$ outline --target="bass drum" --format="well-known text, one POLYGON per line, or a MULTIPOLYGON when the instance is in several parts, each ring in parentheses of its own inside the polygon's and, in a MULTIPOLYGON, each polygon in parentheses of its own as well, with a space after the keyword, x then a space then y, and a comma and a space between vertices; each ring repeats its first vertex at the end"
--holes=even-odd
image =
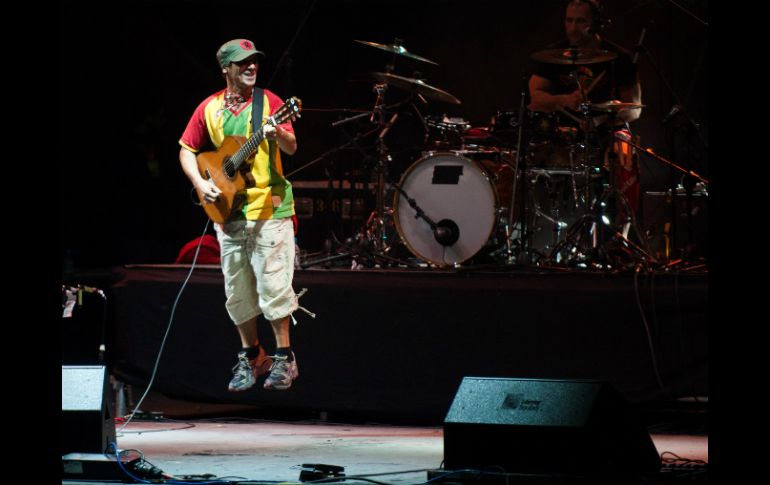
POLYGON ((408 197, 414 200, 417 207, 441 229, 436 233, 422 217, 416 217, 417 212, 402 193, 396 192, 394 199, 394 218, 399 235, 412 253, 420 259, 438 266, 451 266, 465 262, 478 253, 488 242, 495 231, 501 214, 501 199, 496 185, 504 189, 507 182, 512 181, 512 169, 505 169, 508 165, 495 162, 474 160, 449 152, 429 153, 407 169, 398 183, 408 197))

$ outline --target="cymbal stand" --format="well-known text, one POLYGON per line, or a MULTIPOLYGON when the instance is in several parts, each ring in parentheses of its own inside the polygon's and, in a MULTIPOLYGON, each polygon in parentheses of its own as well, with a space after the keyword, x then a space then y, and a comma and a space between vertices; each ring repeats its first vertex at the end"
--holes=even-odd
MULTIPOLYGON (((578 118, 563 110, 568 115, 582 125, 583 137, 583 143, 576 146, 583 151, 581 159, 583 172, 584 182, 582 197, 584 204, 590 205, 585 213, 566 230, 565 240, 558 241, 561 229, 557 219, 554 229, 554 245, 547 257, 544 259, 544 263, 556 263, 571 262, 577 260, 581 264, 580 258, 585 255, 578 250, 583 239, 589 239, 587 252, 593 257, 597 251, 598 243, 603 232, 602 225, 597 222, 602 220, 603 207, 607 204, 603 197, 592 197, 591 190, 591 167, 589 157, 589 150, 592 133, 599 144, 598 140, 590 113, 590 104, 587 99, 587 91, 582 85, 577 74, 577 68, 569 73, 581 95, 582 102, 579 107, 583 119, 578 118), (568 244, 573 249, 564 253, 563 248, 568 244)), ((572 146, 569 153, 571 187, 575 203, 575 209, 579 207, 580 199, 577 188, 575 162, 575 147, 572 146)))
MULTIPOLYGON (((376 144, 378 156, 374 168, 376 176, 376 197, 375 209, 370 215, 362 231, 355 236, 356 240, 364 247, 371 249, 368 254, 370 263, 374 263, 378 257, 390 263, 405 263, 402 261, 391 257, 386 254, 390 251, 393 243, 388 233, 388 225, 392 217, 392 208, 386 207, 385 200, 386 186, 391 182, 388 172, 388 168, 392 160, 385 138, 389 131, 396 122, 399 116, 398 109, 411 102, 411 97, 390 106, 384 106, 384 98, 387 87, 386 83, 375 85, 374 90, 379 95, 373 111, 372 119, 378 119, 380 133, 377 138, 376 144), (392 116, 385 122, 385 114, 390 112, 388 108, 394 108, 392 116)), ((354 268, 358 264, 354 258, 354 268)))
MULTIPOLYGON (((555 245, 546 261, 560 263, 562 255, 569 262, 576 262, 580 264, 592 264, 599 267, 624 264, 622 260, 616 258, 612 260, 607 244, 612 241, 616 241, 626 257, 630 253, 642 259, 636 264, 657 264, 658 260, 644 246, 645 240, 640 233, 638 222, 627 198, 623 192, 612 185, 616 178, 617 162, 611 162, 609 168, 609 182, 591 198, 591 167, 589 162, 590 132, 594 134, 602 154, 601 142, 592 123, 590 103, 584 103, 581 107, 586 123, 583 149, 584 153, 583 159, 585 179, 585 202, 591 201, 588 211, 568 229, 565 240, 555 245), (609 205, 609 197, 615 197, 627 219, 623 224, 626 228, 622 232, 617 229, 615 222, 610 220, 605 213, 609 205), (633 243, 627 236, 628 225, 632 227, 640 244, 633 243), (586 236, 590 237, 590 243, 581 245, 581 240, 586 236), (567 245, 572 248, 569 252, 564 250, 567 245)), ((630 139, 626 136, 615 134, 615 138, 625 141, 630 139)), ((613 127, 614 113, 611 112, 608 121, 613 127)))
MULTIPOLYGON (((598 147, 600 153, 602 153, 602 146, 591 116, 590 103, 587 97, 589 91, 584 88, 577 75, 577 69, 573 69, 570 74, 581 93, 582 103, 578 106, 582 116, 581 122, 583 134, 583 143, 577 147, 583 151, 581 159, 583 175, 583 185, 582 202, 586 205, 590 204, 588 211, 589 219, 585 215, 576 222, 577 227, 587 231, 591 238, 591 248, 596 249, 603 237, 604 228, 602 224, 596 224, 604 217, 603 212, 606 202, 603 192, 598 190, 596 195, 592 197, 592 183, 591 162, 589 154, 592 143, 592 137, 598 147), (599 218, 595 217, 594 212, 599 212, 599 218), (590 222, 589 227, 585 227, 586 222, 590 222)), ((573 193, 575 200, 575 209, 579 207, 580 202, 577 189, 575 164, 573 147, 570 151, 570 175, 573 193)), ((549 261, 555 256, 560 263, 560 256, 557 250, 558 246, 557 242, 548 258, 549 261)), ((568 234, 572 230, 568 228, 568 234)))
POLYGON ((528 237, 526 220, 528 212, 527 203, 527 192, 526 157, 522 148, 524 120, 526 109, 525 103, 528 86, 528 76, 525 72, 522 78, 522 88, 520 100, 516 152, 516 156, 513 165, 514 174, 512 183, 510 204, 506 230, 506 258, 508 263, 514 263, 515 259, 511 240, 514 222, 515 210, 515 204, 517 193, 517 177, 521 176, 523 182, 520 197, 520 212, 519 217, 520 231, 518 263, 523 264, 531 263, 527 241, 528 237))
POLYGON ((605 240, 598 244, 597 238, 607 230, 618 243, 618 249, 622 250, 625 256, 632 255, 639 257, 634 266, 641 264, 660 263, 649 252, 639 245, 633 242, 625 235, 610 225, 603 212, 608 200, 611 195, 616 196, 630 213, 634 227, 638 227, 627 199, 623 193, 613 187, 608 187, 601 196, 593 199, 591 206, 587 212, 571 226, 567 230, 565 239, 555 245, 545 262, 564 262, 586 267, 590 265, 601 268, 608 268, 613 265, 619 266, 624 263, 618 258, 612 259, 605 240), (585 238, 590 238, 587 244, 582 242, 585 238))
POLYGON ((398 114, 394 114, 389 121, 385 124, 383 105, 384 97, 388 87, 386 83, 377 83, 372 90, 377 93, 377 97, 370 121, 377 121, 380 132, 376 142, 377 146, 377 160, 374 167, 376 178, 375 210, 370 215, 366 223, 365 232, 367 239, 373 242, 375 250, 383 251, 387 249, 387 235, 385 229, 385 205, 384 198, 387 167, 391 160, 384 138, 390 128, 397 119, 398 114))
MULTIPOLYGON (((398 57, 398 54, 394 52, 390 63, 386 64, 385 69, 385 73, 393 73, 395 70, 395 64, 398 57)), ((401 48, 403 43, 403 39, 401 39, 394 37, 394 41, 393 45, 401 48)))

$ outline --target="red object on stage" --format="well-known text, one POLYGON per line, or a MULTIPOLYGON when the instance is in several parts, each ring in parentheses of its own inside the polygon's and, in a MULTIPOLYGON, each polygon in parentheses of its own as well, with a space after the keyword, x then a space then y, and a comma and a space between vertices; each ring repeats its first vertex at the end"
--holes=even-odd
POLYGON ((206 234, 206 235, 194 239, 185 244, 181 249, 175 261, 175 264, 192 263, 197 248, 200 242, 200 250, 196 264, 220 264, 220 247, 218 241, 214 236, 206 234))

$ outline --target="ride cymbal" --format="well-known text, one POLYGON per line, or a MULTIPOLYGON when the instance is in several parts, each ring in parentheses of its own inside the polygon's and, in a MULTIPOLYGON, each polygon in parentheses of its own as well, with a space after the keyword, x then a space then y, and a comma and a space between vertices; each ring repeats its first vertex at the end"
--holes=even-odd
POLYGON ((611 51, 595 49, 566 48, 562 49, 549 49, 536 52, 530 55, 533 60, 545 63, 554 64, 579 65, 599 63, 612 60, 616 58, 617 54, 611 51))
POLYGON ((388 73, 376 72, 372 72, 371 75, 377 80, 407 91, 412 91, 430 98, 454 104, 461 104, 460 100, 451 94, 438 88, 429 85, 418 79, 409 78, 388 73))
POLYGON ((645 106, 644 104, 626 102, 622 102, 617 100, 612 100, 605 102, 588 105, 592 111, 605 112, 616 112, 623 111, 631 109, 639 109, 645 106))
POLYGON ((417 60, 435 65, 439 65, 437 63, 421 56, 412 53, 407 51, 408 50, 399 43, 395 43, 391 45, 387 45, 371 42, 359 40, 354 40, 355 42, 373 47, 389 52, 397 54, 417 60))

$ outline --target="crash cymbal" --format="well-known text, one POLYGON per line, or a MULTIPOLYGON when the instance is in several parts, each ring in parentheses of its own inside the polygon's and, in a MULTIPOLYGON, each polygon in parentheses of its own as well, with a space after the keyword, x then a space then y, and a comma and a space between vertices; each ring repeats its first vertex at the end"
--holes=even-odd
POLYGON ((611 51, 595 49, 563 48, 565 49, 551 49, 539 51, 532 54, 531 58, 536 61, 552 64, 581 65, 598 63, 612 60, 616 58, 617 54, 611 51))
POLYGON ((413 91, 430 98, 454 104, 461 104, 461 101, 449 93, 438 88, 428 85, 421 80, 399 76, 394 74, 378 72, 371 72, 370 74, 379 81, 409 91, 413 91))
POLYGON ((373 47, 389 52, 412 58, 417 60, 435 65, 439 65, 435 62, 430 60, 412 53, 408 52, 406 48, 401 45, 398 42, 392 45, 385 45, 372 42, 365 41, 359 40, 353 40, 356 42, 373 47))
POLYGON ((617 100, 611 100, 606 102, 593 104, 590 105, 590 109, 593 111, 602 112, 616 112, 623 111, 631 109, 638 109, 644 107, 645 105, 637 103, 622 102, 617 100))

